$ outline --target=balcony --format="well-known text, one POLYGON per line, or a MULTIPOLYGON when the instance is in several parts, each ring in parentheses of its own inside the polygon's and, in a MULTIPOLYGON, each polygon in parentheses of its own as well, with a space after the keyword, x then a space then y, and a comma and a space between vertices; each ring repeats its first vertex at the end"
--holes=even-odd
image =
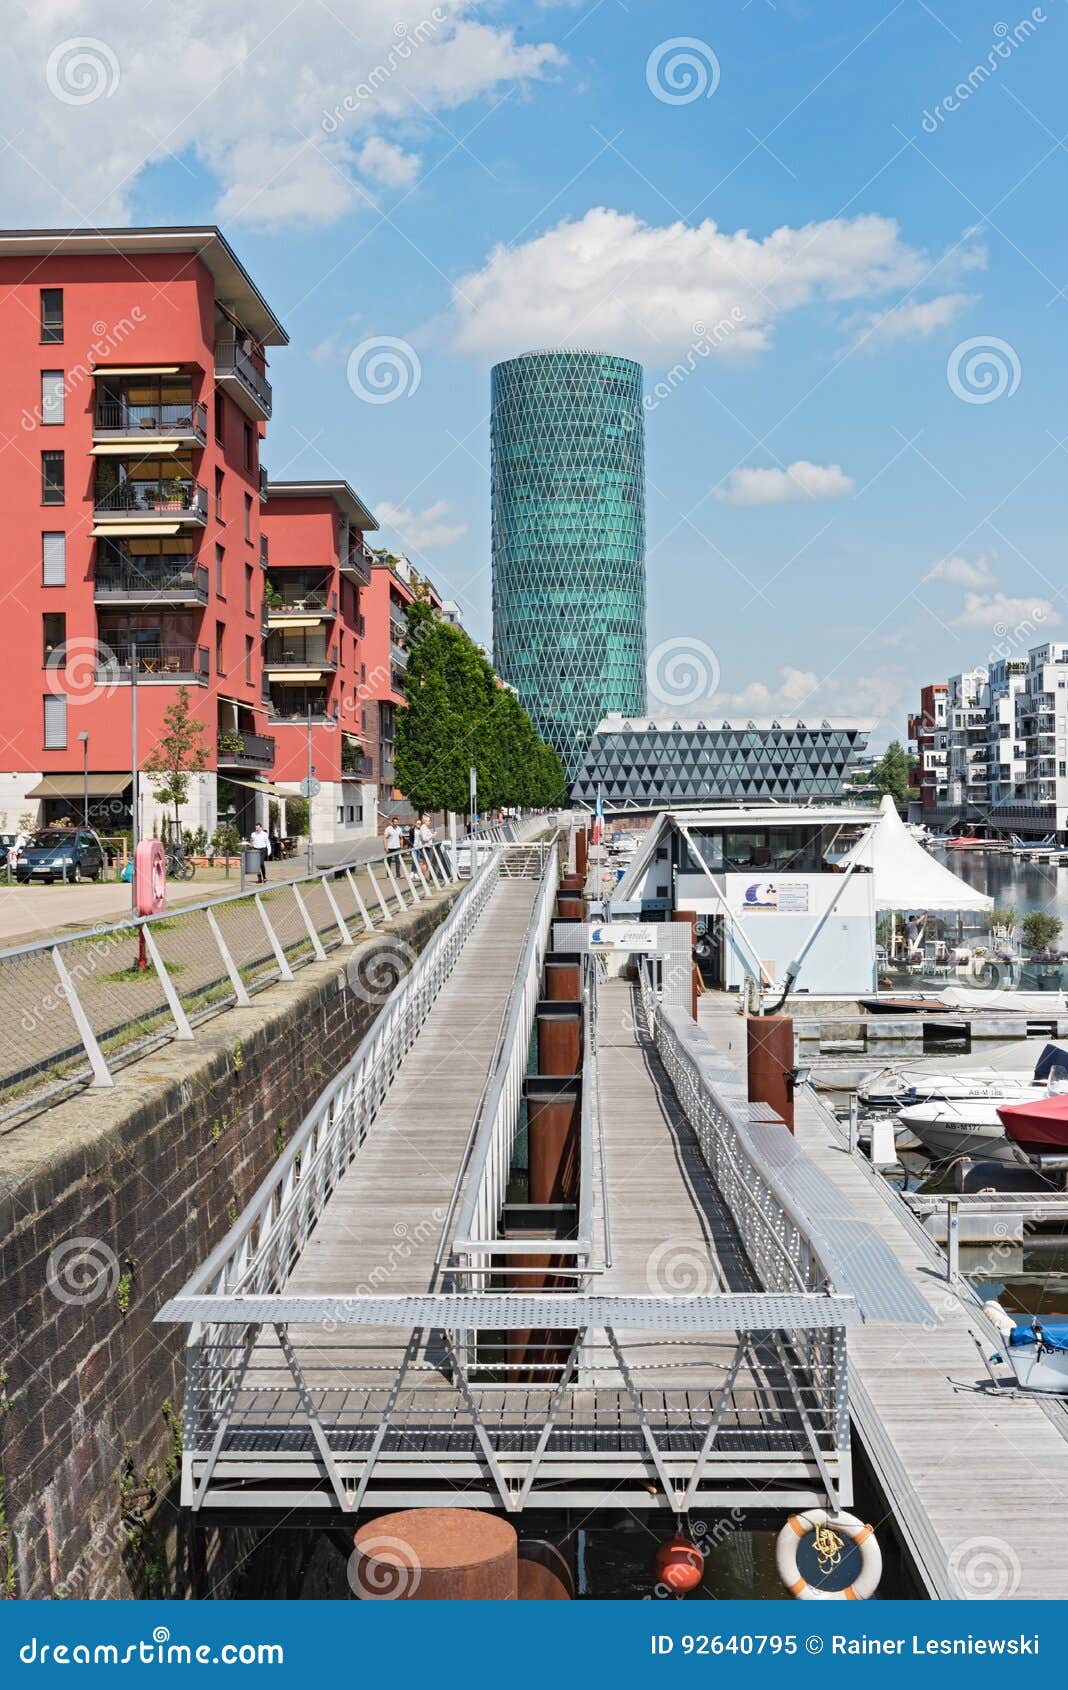
POLYGON ((205 446, 207 438, 207 411, 204 403, 132 403, 122 399, 98 398, 95 406, 93 432, 94 443, 118 442, 151 443, 166 439, 198 447, 205 446))
POLYGON ((259 496, 261 503, 267 502, 269 481, 267 469, 261 465, 258 470, 258 480, 259 496))
POLYGON ((218 385, 250 418, 262 422, 270 421, 273 401, 271 385, 248 352, 237 341, 223 340, 215 344, 215 378, 218 385))
POLYGON ((149 683, 207 685, 210 669, 208 648, 202 646, 121 641, 102 630, 100 636, 100 650, 103 661, 97 666, 96 679, 102 685, 126 683, 132 678, 134 660, 138 685, 149 683))
POLYGON ((260 565, 266 570, 269 566, 269 542, 267 534, 261 534, 260 539, 260 565))
POLYGON ((374 761, 372 757, 365 754, 360 754, 349 756, 342 752, 341 771, 343 778, 370 780, 374 779, 374 761))
POLYGON ((343 551, 339 561, 341 572, 356 584, 367 586, 371 585, 371 563, 370 556, 362 546, 350 542, 349 546, 343 551))
POLYGON ((338 608, 338 594, 323 588, 302 588, 294 583, 285 583, 274 589, 274 596, 265 604, 269 626, 282 628, 293 621, 313 618, 320 621, 335 618, 338 608))
POLYGON ((277 641, 273 639, 269 641, 264 663, 265 671, 271 681, 301 682, 335 672, 337 664, 337 646, 327 647, 322 637, 303 640, 291 638, 277 641))
POLYGON ((242 731, 217 735, 217 761, 220 768, 267 770, 274 767, 276 742, 273 737, 242 731))
POLYGON ((321 725, 337 729, 337 713, 328 709, 324 695, 313 699, 309 708, 308 700, 294 697, 291 701, 284 696, 272 694, 268 719, 272 725, 293 726, 321 725))
POLYGON ((144 523, 146 530, 156 525, 172 523, 206 525, 208 510, 207 490, 204 485, 178 477, 149 480, 126 479, 108 490, 94 489, 94 520, 144 523))
POLYGON ((157 604, 199 606, 208 603, 209 575, 207 568, 195 564, 186 556, 161 556, 148 563, 97 561, 94 574, 94 600, 98 603, 117 605, 157 604))

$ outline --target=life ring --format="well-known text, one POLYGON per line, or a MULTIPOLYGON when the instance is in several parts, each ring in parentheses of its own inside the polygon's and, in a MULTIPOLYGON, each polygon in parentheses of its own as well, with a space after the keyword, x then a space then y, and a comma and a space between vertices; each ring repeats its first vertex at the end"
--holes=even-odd
POLYGON ((134 852, 134 898, 137 914, 145 916, 161 913, 166 908, 166 856, 161 842, 156 838, 139 842, 134 852))
POLYGON ((776 1546, 776 1562, 779 1575, 787 1589, 796 1599, 865 1600, 871 1598, 877 1589, 882 1573, 882 1558, 873 1527, 864 1523, 847 1513, 832 1514, 822 1509, 812 1508, 791 1516, 779 1533, 776 1546), (801 1543, 809 1534, 826 1528, 841 1538, 847 1539, 860 1551, 861 1569, 855 1581, 842 1589, 832 1590, 814 1587, 798 1571, 798 1551, 801 1543))

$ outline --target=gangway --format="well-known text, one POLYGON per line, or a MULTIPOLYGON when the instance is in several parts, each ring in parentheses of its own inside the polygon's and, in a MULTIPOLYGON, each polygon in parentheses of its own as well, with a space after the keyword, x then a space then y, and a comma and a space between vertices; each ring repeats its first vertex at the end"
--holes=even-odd
POLYGON ((433 1504, 522 1509, 848 1506, 851 1496, 847 1331, 871 1315, 911 1322, 932 1317, 871 1229, 854 1220, 778 1121, 763 1120, 701 1030, 656 989, 655 968, 643 964, 639 984, 601 981, 595 959, 584 960, 579 1199, 570 1233, 516 1241, 505 1224, 528 1055, 557 878, 556 845, 495 847, 387 1003, 362 1047, 322 1095, 236 1225, 158 1319, 189 1326, 181 1495, 194 1510, 340 1511, 433 1504), (543 1252, 563 1267, 548 1289, 530 1285, 530 1260, 543 1252), (540 1358, 530 1333, 552 1332, 556 1345, 540 1358))

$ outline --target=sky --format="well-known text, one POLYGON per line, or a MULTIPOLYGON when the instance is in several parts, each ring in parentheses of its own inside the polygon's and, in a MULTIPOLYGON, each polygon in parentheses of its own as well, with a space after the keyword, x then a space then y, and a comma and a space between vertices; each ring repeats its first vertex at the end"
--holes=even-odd
POLYGON ((524 0, 414 0, 401 18, 394 0, 32 0, 8 0, 0 59, 0 193, 8 227, 218 222, 291 336, 270 360, 275 402, 264 459, 275 478, 345 475, 380 518, 386 543, 406 551, 462 609, 472 635, 490 641, 489 371, 494 360, 547 344, 605 347, 644 364, 650 710, 735 717, 861 715, 877 720, 873 745, 901 736, 922 684, 1068 634, 1065 521, 1068 141, 1064 138, 1065 1, 795 0, 524 0))

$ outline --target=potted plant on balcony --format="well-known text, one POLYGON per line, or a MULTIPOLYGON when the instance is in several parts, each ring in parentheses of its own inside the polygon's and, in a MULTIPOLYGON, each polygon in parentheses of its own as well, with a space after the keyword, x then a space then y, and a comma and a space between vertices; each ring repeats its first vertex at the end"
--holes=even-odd
POLYGON ((266 581, 264 588, 264 598, 266 605, 270 608, 280 608, 283 604, 283 595, 273 583, 266 581))
POLYGON ((161 481, 153 502, 156 511, 167 511, 182 510, 184 506, 184 489, 181 480, 176 477, 171 477, 161 481))
POLYGON ((239 754, 244 751, 244 740, 241 734, 237 732, 228 732, 220 735, 218 739, 218 749, 224 753, 239 754))

